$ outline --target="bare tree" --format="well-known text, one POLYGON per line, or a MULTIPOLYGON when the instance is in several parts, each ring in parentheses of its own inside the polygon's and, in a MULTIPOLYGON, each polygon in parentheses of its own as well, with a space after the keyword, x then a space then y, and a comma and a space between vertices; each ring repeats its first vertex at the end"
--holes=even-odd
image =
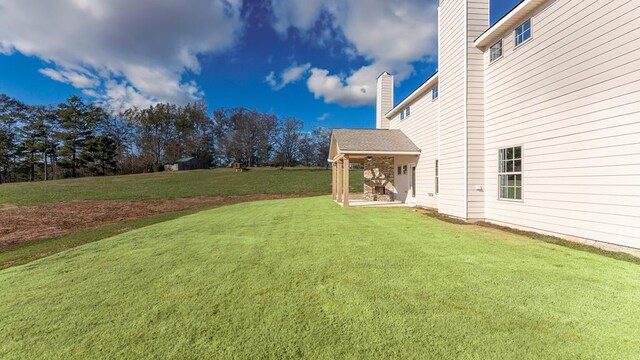
POLYGON ((303 126, 303 122, 297 118, 287 117, 281 122, 278 140, 277 160, 281 167, 294 165, 298 155, 301 138, 301 131, 303 126))

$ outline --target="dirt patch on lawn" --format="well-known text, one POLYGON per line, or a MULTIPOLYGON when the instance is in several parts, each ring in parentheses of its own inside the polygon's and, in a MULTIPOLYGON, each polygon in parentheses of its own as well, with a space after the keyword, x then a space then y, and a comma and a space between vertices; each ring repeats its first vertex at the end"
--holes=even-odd
POLYGON ((107 224, 123 222, 152 216, 164 213, 251 201, 309 196, 314 194, 302 194, 298 195, 259 195, 216 197, 205 197, 182 199, 159 199, 136 201, 78 201, 63 203, 46 204, 30 207, 0 207, 0 251, 8 246, 40 239, 64 236, 86 229, 107 224))

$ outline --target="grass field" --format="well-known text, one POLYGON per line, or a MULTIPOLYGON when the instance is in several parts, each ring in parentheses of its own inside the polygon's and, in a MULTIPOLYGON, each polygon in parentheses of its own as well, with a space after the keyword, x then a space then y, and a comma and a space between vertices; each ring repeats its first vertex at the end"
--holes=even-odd
POLYGON ((640 265, 529 239, 486 227, 454 225, 407 209, 342 209, 325 197, 254 202, 217 208, 129 232, 0 272, 0 359, 57 358, 342 358, 346 357, 464 359, 637 359, 640 352, 640 265))
MULTIPOLYGON (((241 173, 228 169, 204 170, 107 177, 93 177, 42 182, 6 184, 0 184, 0 209, 4 206, 37 206, 49 203, 63 204, 78 200, 119 201, 130 201, 156 199, 169 199, 203 197, 228 197, 262 194, 275 195, 291 195, 329 193, 331 189, 331 170, 303 168, 288 168, 284 170, 268 168, 260 168, 241 173)), ((53 236, 2 247, 3 236, 9 236, 3 232, 3 223, 6 227, 11 220, 7 213, 0 212, 0 269, 21 264, 77 246, 152 224, 176 218, 202 209, 216 207, 220 205, 209 205, 205 202, 188 210, 176 211, 114 223, 96 224, 73 230, 69 235, 53 236)), ((69 219, 57 219, 64 216, 73 218, 73 214, 63 213, 56 204, 56 209, 47 212, 46 217, 59 224, 69 219)), ((351 179, 351 191, 362 191, 362 170, 354 170, 351 179)), ((90 206, 82 211, 92 211, 99 213, 104 210, 90 206)), ((25 210, 25 216, 30 216, 29 210, 25 210)), ((21 227, 35 226, 26 223, 21 227)), ((38 224, 38 226, 48 229, 46 225, 38 224)))
MULTIPOLYGON (((331 193, 331 171, 323 169, 296 168, 282 170, 270 168, 261 168, 239 173, 231 169, 202 170, 105 177, 92 177, 41 182, 0 184, 0 205, 7 204, 25 206, 56 202, 64 202, 76 200, 129 200, 186 198, 204 196, 221 196, 263 194, 331 193)), ((362 171, 354 170, 354 174, 351 178, 351 191, 362 191, 362 171)))

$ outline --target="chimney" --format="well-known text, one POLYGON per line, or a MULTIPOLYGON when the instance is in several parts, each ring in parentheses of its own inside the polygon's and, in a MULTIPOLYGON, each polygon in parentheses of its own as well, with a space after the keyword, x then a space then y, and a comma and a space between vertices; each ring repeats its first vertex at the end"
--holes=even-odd
POLYGON ((394 79, 392 75, 385 71, 377 79, 376 109, 376 129, 389 129, 389 121, 385 116, 393 107, 393 96, 394 79))

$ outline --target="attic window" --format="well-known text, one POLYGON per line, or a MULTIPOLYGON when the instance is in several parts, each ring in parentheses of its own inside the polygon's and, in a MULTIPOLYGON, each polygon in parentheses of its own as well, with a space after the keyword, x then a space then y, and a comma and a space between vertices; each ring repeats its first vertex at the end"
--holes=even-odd
POLYGON ((404 119, 409 117, 410 115, 410 106, 408 106, 402 110, 401 113, 401 120, 405 120, 404 119))
POLYGON ((515 46, 518 46, 523 43, 527 40, 531 38, 531 19, 529 19, 523 23, 515 29, 515 46))
POLYGON ((490 62, 492 62, 502 57, 503 52, 502 45, 502 40, 500 40, 490 47, 490 62))

